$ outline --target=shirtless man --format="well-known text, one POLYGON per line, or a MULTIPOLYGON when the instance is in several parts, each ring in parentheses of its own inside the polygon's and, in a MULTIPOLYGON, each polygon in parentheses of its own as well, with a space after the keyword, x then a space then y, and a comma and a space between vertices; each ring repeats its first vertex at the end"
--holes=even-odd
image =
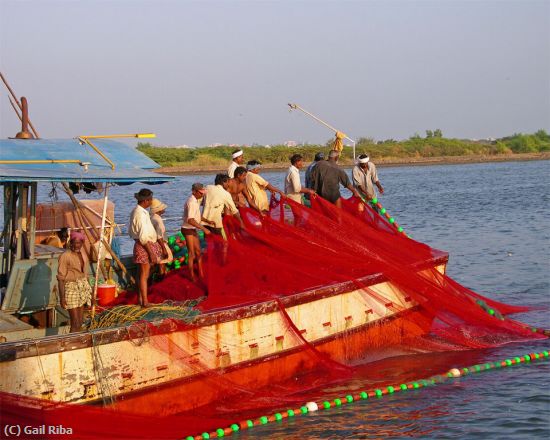
POLYGON ((229 179, 227 191, 231 194, 232 198, 235 203, 237 207, 242 207, 246 206, 246 201, 250 207, 256 210, 258 210, 257 206, 254 203, 246 187, 246 178, 247 172, 246 168, 239 166, 234 171, 234 178, 229 179))

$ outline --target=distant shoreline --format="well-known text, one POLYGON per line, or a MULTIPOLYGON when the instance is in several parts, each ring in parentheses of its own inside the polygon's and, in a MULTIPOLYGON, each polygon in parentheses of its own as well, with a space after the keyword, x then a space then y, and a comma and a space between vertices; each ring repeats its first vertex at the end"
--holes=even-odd
MULTIPOLYGON (((419 166, 442 165, 454 165, 480 163, 499 162, 525 161, 544 160, 550 160, 550 152, 544 152, 542 153, 527 153, 492 155, 443 156, 428 158, 424 157, 414 158, 386 158, 374 159, 373 161, 377 166, 382 167, 419 166)), ((226 167, 172 166, 174 167, 163 167, 153 170, 159 173, 170 175, 187 175, 211 173, 226 172, 226 167)), ((262 170, 271 171, 283 170, 289 167, 289 163, 263 163, 262 170)), ((345 160, 340 163, 344 167, 353 165, 352 160, 345 160)), ((229 158, 227 162, 229 165, 229 158)))

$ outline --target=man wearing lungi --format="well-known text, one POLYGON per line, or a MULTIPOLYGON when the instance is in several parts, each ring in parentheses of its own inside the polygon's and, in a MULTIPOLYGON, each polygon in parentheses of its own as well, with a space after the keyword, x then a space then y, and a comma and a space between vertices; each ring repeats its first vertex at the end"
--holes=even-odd
POLYGON ((65 309, 69 312, 70 320, 70 332, 76 332, 81 330, 83 319, 83 309, 85 304, 91 304, 91 287, 87 279, 89 262, 87 257, 82 251, 84 240, 84 236, 81 232, 71 231, 69 247, 59 258, 57 276, 61 307, 65 309))
POLYGON ((130 216, 128 232, 130 237, 135 241, 133 252, 134 262, 139 266, 139 279, 138 284, 139 298, 139 304, 143 307, 150 307, 147 295, 147 283, 151 271, 151 267, 158 263, 162 258, 163 254, 163 250, 157 241, 157 233, 151 221, 149 212, 146 210, 151 206, 153 198, 153 193, 148 189, 142 189, 133 195, 137 201, 137 205, 132 211, 130 216))

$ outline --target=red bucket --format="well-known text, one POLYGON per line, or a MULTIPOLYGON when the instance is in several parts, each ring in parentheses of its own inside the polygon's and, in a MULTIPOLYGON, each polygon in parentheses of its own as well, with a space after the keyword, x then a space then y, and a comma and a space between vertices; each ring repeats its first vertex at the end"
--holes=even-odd
POLYGON ((107 306, 114 302, 116 295, 116 285, 110 284, 103 284, 97 286, 97 292, 98 304, 102 306, 107 306))

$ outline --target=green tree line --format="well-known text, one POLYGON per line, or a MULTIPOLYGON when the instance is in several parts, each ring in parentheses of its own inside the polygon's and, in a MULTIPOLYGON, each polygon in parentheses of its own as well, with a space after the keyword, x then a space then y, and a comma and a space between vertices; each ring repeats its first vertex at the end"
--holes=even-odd
MULTIPOLYGON (((532 134, 518 134, 494 140, 473 140, 445 138, 440 129, 426 130, 426 137, 415 134, 408 139, 399 141, 392 139, 377 141, 366 137, 358 139, 356 147, 356 154, 368 153, 372 159, 417 158, 429 158, 447 156, 492 155, 545 152, 550 150, 550 136, 544 129, 532 134)), ((137 149, 145 154, 162 166, 220 166, 225 165, 235 147, 224 146, 210 147, 182 148, 156 147, 148 143, 139 143, 137 149)), ((333 144, 331 139, 325 145, 304 145, 293 147, 282 145, 244 147, 247 159, 256 159, 266 164, 288 163, 290 156, 295 153, 299 153, 303 155, 306 161, 312 161, 316 152, 321 151, 327 154, 333 144)), ((352 147, 344 147, 344 158, 352 158, 352 147)))

